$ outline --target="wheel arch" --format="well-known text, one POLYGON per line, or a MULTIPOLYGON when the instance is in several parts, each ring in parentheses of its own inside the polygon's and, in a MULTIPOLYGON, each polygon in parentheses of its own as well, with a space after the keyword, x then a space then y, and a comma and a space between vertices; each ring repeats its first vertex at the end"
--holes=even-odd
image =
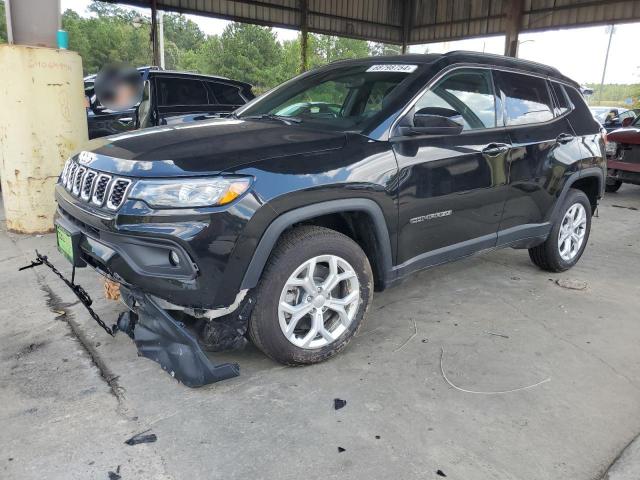
POLYGON ((560 212, 561 207, 567 194, 571 188, 575 188, 584 192, 589 199, 592 207, 592 214, 597 206, 598 200, 602 197, 604 189, 605 176, 601 168, 597 167, 590 167, 573 173, 567 179, 556 201, 550 217, 551 222, 555 221, 560 212))
POLYGON ((376 254, 377 258, 368 258, 377 264, 372 266, 377 270, 382 289, 386 284, 392 268, 392 259, 391 240, 383 213, 379 205, 371 199, 359 198, 333 200, 305 206, 288 211, 275 218, 266 229, 255 250, 242 280, 241 289, 248 289, 253 288, 257 285, 263 270, 272 252, 283 232, 294 225, 333 214, 343 214, 357 212, 366 215, 371 222, 375 239, 376 254))

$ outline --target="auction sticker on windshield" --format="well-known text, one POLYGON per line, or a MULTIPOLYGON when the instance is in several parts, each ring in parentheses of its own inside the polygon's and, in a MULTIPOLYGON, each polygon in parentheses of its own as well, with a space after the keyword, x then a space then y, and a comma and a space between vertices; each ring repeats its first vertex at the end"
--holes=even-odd
POLYGON ((366 72, 397 72, 412 73, 417 69, 417 65, 399 64, 376 64, 378 65, 373 65, 366 70, 366 72))

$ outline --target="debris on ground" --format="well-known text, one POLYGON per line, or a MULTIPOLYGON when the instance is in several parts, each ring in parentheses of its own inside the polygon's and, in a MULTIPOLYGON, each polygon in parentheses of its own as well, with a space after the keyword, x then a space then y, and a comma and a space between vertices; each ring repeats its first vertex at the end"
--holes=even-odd
POLYGON ((437 475, 441 477, 447 477, 447 476, 442 470, 438 469, 436 472, 437 475))
POLYGON ((337 410, 341 409, 346 406, 347 402, 346 400, 335 398, 334 401, 334 409, 337 410))
POLYGON ((375 435, 376 440, 377 439, 380 439, 382 437, 379 435, 375 435))
POLYGON ((638 208, 630 206, 617 205, 613 204, 612 207, 626 209, 636 211, 638 210, 638 208))
POLYGON ((398 347, 393 351, 396 352, 400 350, 410 342, 417 334, 418 333, 417 326, 415 319, 412 319, 413 321, 414 332, 398 347))
POLYGON ((509 339, 509 336, 504 334, 489 331, 485 331, 483 332, 489 335, 501 337, 507 339, 509 339))
POLYGON ((340 447, 337 447, 339 453, 345 452, 346 450, 345 448, 338 446, 340 447))
POLYGON ((157 441, 157 436, 154 434, 146 434, 151 430, 147 430, 133 436, 124 442, 126 444, 131 446, 143 443, 152 443, 157 441))
POLYGON ((455 385, 450 381, 446 375, 445 370, 443 364, 444 352, 444 348, 441 348, 440 367, 442 375, 444 379, 450 386, 459 391, 466 393, 480 394, 489 395, 510 393, 520 391, 527 390, 541 385, 550 381, 552 379, 549 377, 541 381, 531 385, 516 388, 507 390, 497 391, 476 391, 464 389, 455 385))
POLYGON ((120 466, 119 464, 115 472, 111 471, 108 472, 108 476, 109 480, 119 480, 122 478, 120 474, 120 466))
POLYGON ((578 280, 566 279, 558 279, 554 281, 560 287, 573 290, 585 290, 587 287, 587 282, 578 280))

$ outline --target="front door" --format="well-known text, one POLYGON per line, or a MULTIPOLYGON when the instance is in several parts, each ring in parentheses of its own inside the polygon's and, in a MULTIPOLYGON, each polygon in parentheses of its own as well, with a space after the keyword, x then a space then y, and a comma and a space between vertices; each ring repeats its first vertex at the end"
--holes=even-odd
POLYGON ((495 245, 505 198, 506 182, 506 160, 510 148, 508 135, 502 126, 501 109, 497 106, 491 70, 479 68, 453 69, 425 93, 401 122, 410 122, 415 112, 427 108, 454 110, 463 126, 463 132, 457 135, 401 137, 391 138, 399 166, 398 194, 399 206, 398 268, 400 276, 420 268, 449 261, 495 245))

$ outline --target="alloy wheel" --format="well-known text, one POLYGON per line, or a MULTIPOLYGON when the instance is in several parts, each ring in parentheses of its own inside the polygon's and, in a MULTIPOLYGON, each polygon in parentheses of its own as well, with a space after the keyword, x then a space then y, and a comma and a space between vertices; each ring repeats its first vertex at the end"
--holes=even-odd
POLYGON ((568 209, 563 218, 560 228, 558 238, 558 246, 560 255, 562 259, 568 262, 573 260, 578 254, 581 248, 585 238, 587 221, 587 214, 584 206, 580 203, 575 203, 568 209))
POLYGON ((334 255, 320 255, 307 260, 294 271, 285 284, 280 297, 278 307, 279 324, 283 334, 292 344, 305 349, 316 349, 324 347, 334 342, 345 333, 357 314, 360 303, 360 285, 355 270, 346 260, 334 255))

